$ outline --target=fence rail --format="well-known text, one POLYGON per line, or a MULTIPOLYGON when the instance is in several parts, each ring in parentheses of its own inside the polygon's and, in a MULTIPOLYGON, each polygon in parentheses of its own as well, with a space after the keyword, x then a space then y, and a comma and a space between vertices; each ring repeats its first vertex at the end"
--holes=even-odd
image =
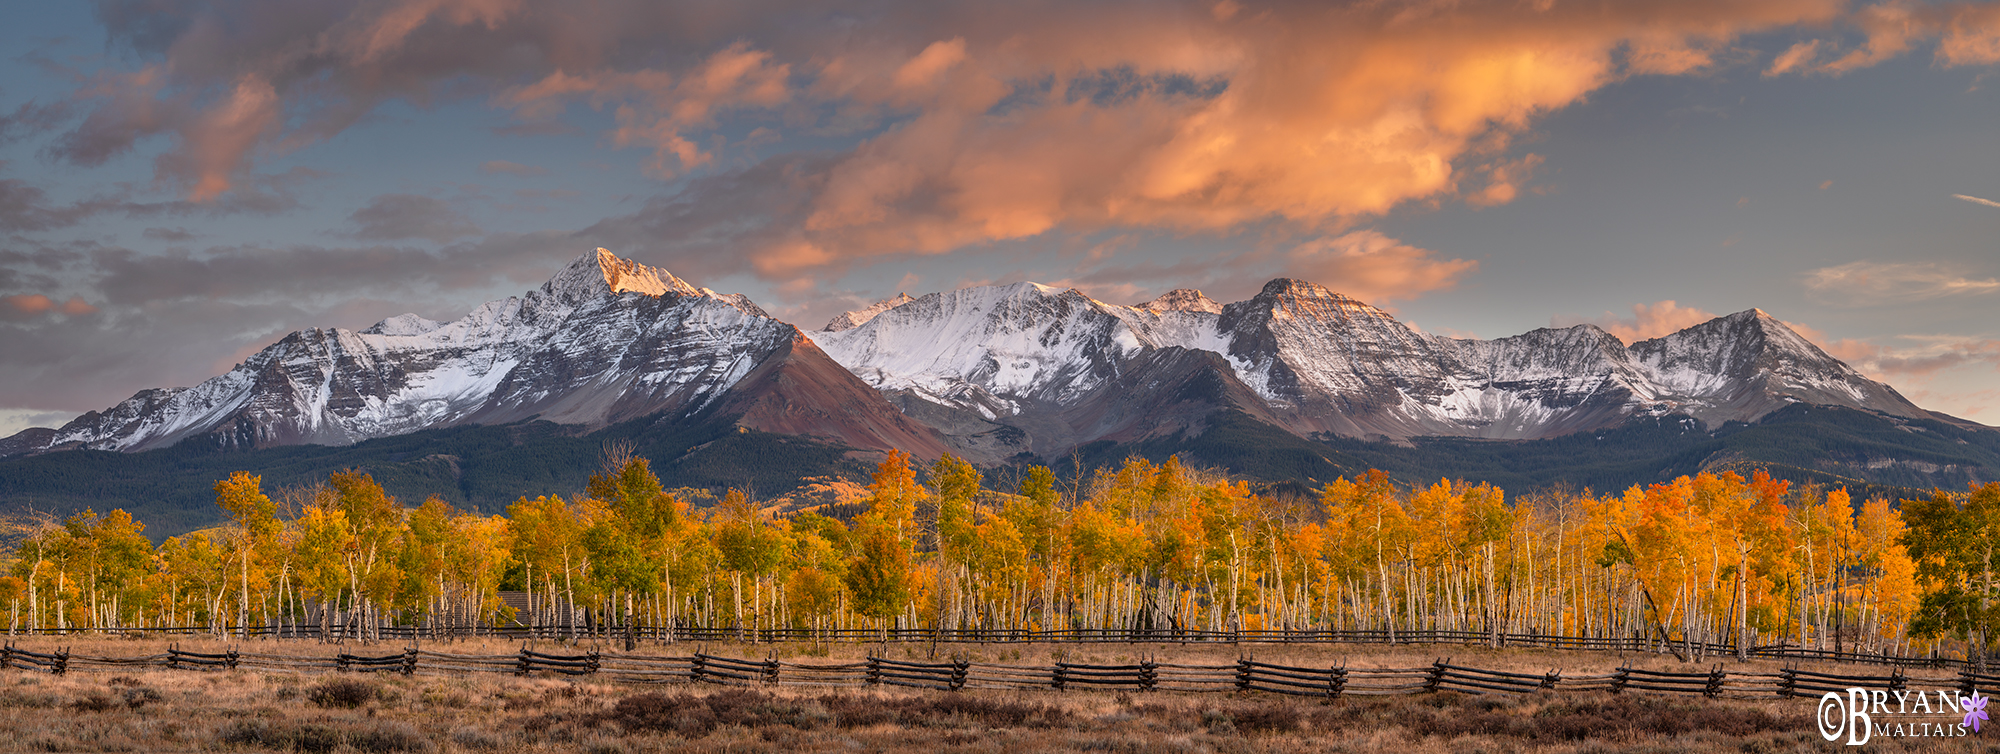
POLYGON ((412 647, 398 653, 370 656, 340 652, 326 657, 230 651, 202 654, 173 647, 161 654, 127 657, 32 651, 9 644, 0 648, 0 668, 62 675, 74 672, 123 671, 146 667, 200 672, 234 670, 445 675, 481 672, 520 675, 551 673, 647 684, 696 683, 748 686, 860 687, 895 686, 945 691, 968 689, 1100 690, 1265 693, 1324 698, 1457 692, 1470 694, 1598 691, 1731 698, 1813 698, 1854 688, 1887 692, 2000 693, 2000 677, 1963 670, 1951 675, 1911 676, 1899 668, 1886 675, 1834 674, 1788 667, 1776 673, 1726 672, 1718 665, 1706 671, 1678 672, 1619 667, 1605 674, 1571 674, 1555 668, 1540 674, 1481 669, 1440 659, 1427 666, 1402 668, 1314 667, 1286 666, 1244 658, 1233 664, 1195 665, 1162 663, 1149 659, 1134 664, 1100 665, 1059 662, 1044 667, 965 662, 918 662, 871 656, 860 662, 823 664, 732 658, 697 652, 683 656, 597 652, 563 656, 524 648, 513 654, 454 654, 412 647))
MULTIPOLYGON (((586 625, 573 628, 372 626, 358 631, 351 628, 322 632, 315 626, 257 625, 218 632, 208 627, 16 630, 17 635, 80 635, 97 634, 210 636, 333 640, 360 636, 407 642, 475 637, 517 640, 632 637, 646 642, 853 643, 896 642, 945 644, 1056 643, 1293 644, 1495 645, 1504 647, 1641 653, 1680 653, 1695 656, 1729 657, 1737 654, 1735 645, 1703 642, 1664 642, 1638 634, 1621 637, 1584 637, 1541 634, 1497 634, 1470 630, 1288 629, 1224 631, 1146 629, 975 630, 916 628, 848 629, 621 626, 586 625)), ((1828 650, 1779 644, 1748 647, 1745 654, 1751 658, 1883 665, 1901 668, 1962 669, 1975 667, 1974 661, 1940 654, 1910 655, 1828 650)))

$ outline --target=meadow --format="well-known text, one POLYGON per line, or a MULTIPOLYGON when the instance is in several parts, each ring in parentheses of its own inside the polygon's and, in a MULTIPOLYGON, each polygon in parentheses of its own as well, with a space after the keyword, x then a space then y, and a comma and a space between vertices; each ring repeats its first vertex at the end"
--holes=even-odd
MULTIPOLYGON (((1310 699, 1262 693, 1202 693, 1066 690, 935 690, 621 682, 540 672, 527 675, 199 670, 148 667, 47 674, 14 668, 0 673, 0 744, 7 751, 581 752, 1062 751, 1149 752, 1306 752, 1395 750, 1404 752, 1803 751, 1827 746, 1814 729, 1811 700, 1560 691, 1476 694, 1449 691, 1405 696, 1310 699)), ((1147 657, 1167 662, 1227 663, 1246 655, 1281 664, 1359 668, 1424 665, 1447 653, 1457 663, 1497 670, 1590 672, 1618 667, 1686 670, 1689 666, 1662 655, 1465 647, 1084 645, 713 645, 652 647, 663 654, 699 651, 721 656, 827 663, 874 656, 920 661, 943 655, 979 663, 1130 663, 1147 657)), ((15 641, 15 648, 126 657, 165 652, 169 646, 196 652, 249 651, 306 656, 389 654, 403 646, 281 641, 234 642, 39 636, 15 641)), ((1888 751, 1962 751, 1978 739, 1877 739, 1869 746, 1888 751)), ((432 648, 462 654, 517 652, 520 643, 463 640, 432 648)), ((1779 662, 1725 663, 1731 672, 1776 671, 1779 662)), ((578 652, 592 647, 543 643, 538 651, 578 652)))

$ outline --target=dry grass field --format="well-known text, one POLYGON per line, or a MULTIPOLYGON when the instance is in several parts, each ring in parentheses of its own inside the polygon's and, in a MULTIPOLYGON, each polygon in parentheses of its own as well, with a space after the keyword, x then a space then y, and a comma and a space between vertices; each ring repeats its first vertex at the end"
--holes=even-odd
MULTIPOLYGON (((680 684, 641 685, 554 676, 311 673, 145 669, 126 672, 75 672, 62 677, 19 670, 0 671, 0 746, 9 751, 584 752, 990 752, 1089 751, 1116 752, 1503 752, 1688 751, 1733 752, 1823 751, 1830 747, 1814 730, 1812 703, 1795 700, 1719 700, 1634 693, 1440 694, 1323 700, 1262 694, 1054 691, 942 691, 803 687, 746 688, 680 684)), ((1185 647, 1168 645, 946 646, 935 651, 979 662, 1042 664, 1054 661, 1109 663, 1141 659, 1191 663, 1234 661, 1239 650, 1263 660, 1303 666, 1393 667, 1425 664, 1445 654, 1459 663, 1498 670, 1601 672, 1618 666, 1680 668, 1670 657, 1447 647, 1185 647)), ((827 661, 863 657, 924 658, 931 646, 708 645, 704 650, 722 656, 827 661)), ((84 655, 133 656, 165 651, 167 640, 21 639, 15 645, 43 652, 65 647, 84 655)), ((1964 739, 1875 739, 1868 749, 1893 751, 2000 750, 2000 730, 1964 739)), ((310 642, 249 642, 246 651, 328 655, 338 648, 310 642)), ((520 644, 457 642, 433 648, 458 653, 511 653, 520 644)), ((401 645, 345 646, 355 655, 399 652, 401 645)), ((182 649, 217 652, 229 644, 183 640, 182 649)), ((685 645, 642 649, 663 655, 692 651, 685 645)), ((1768 668, 1721 660, 1729 671, 1768 668)))

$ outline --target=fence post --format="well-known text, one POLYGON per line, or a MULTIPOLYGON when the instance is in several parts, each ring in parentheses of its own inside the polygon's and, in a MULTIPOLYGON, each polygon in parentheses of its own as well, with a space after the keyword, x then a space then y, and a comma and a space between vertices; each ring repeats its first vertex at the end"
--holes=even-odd
POLYGON ((1248 658, 1240 658, 1237 664, 1235 684, 1239 692, 1248 691, 1252 680, 1252 667, 1248 658))
POLYGON ((413 675, 418 663, 418 650, 414 647, 407 648, 403 662, 402 674, 407 677, 413 675))
POLYGON ((1629 668, 1621 666, 1614 671, 1612 682, 1611 693, 1618 694, 1622 693, 1629 680, 1629 668))
POLYGON ((10 641, 2 648, 0 648, 0 669, 12 669, 12 657, 13 649, 10 641))
POLYGON ((66 674, 70 654, 68 646, 55 653, 54 674, 60 676, 66 674))
POLYGON ((881 671, 878 657, 871 655, 867 657, 866 683, 871 686, 879 685, 881 681, 881 671))
POLYGON ((1157 672, 1158 664, 1149 659, 1141 662, 1140 677, 1142 690, 1149 691, 1156 690, 1157 682, 1157 672))
POLYGON ((600 654, 597 650, 593 650, 587 654, 587 664, 586 669, 588 673, 594 674, 598 672, 601 666, 601 658, 600 654))
POLYGON ((1052 677, 1052 686, 1055 690, 1062 691, 1066 690, 1066 664, 1058 661, 1053 668, 1052 677))
POLYGON ((1434 693, 1438 690, 1446 670, 1445 665, 1445 658, 1435 661, 1427 676, 1424 684, 1426 693, 1434 693))
POLYGON ((953 674, 949 684, 952 691, 961 690, 965 685, 969 672, 969 662, 963 659, 954 660, 954 665, 953 674))
POLYGON ((1551 669, 1549 672, 1545 673, 1539 686, 1540 689, 1554 690, 1560 681, 1561 673, 1561 669, 1551 669))
POLYGON ((706 662, 707 656, 698 650, 693 656, 693 661, 691 669, 691 674, 692 682, 699 683, 705 681, 706 669, 706 662))
POLYGON ((225 663, 227 668, 234 669, 238 667, 240 657, 238 651, 234 649, 230 649, 225 651, 225 663))
POLYGON ((1338 698, 1342 695, 1347 679, 1347 672, 1344 666, 1330 669, 1328 693, 1328 698, 1338 698))
POLYGON ((773 685, 779 685, 779 670, 780 666, 774 652, 765 662, 763 669, 763 680, 766 684, 773 685))
POLYGON ((525 643, 518 657, 516 675, 526 676, 532 669, 532 659, 525 643))
POLYGON ((1795 694, 1795 688, 1797 680, 1794 668, 1789 667, 1781 668, 1779 687, 1779 696, 1786 698, 1792 698, 1795 694))
POLYGON ((1712 698, 1718 696, 1721 692, 1726 675, 1721 669, 1720 664, 1713 666, 1708 678, 1707 684, 1704 690, 1704 695, 1712 698))

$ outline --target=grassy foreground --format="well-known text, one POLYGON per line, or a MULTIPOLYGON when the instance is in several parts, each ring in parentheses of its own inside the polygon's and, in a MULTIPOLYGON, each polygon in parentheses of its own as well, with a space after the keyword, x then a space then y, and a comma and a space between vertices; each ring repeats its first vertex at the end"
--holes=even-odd
MULTIPOLYGON (((1266 695, 1023 691, 940 692, 896 689, 634 685, 553 676, 312 674, 148 669, 138 671, 74 673, 64 677, 0 670, 0 747, 7 751, 588 752, 806 752, 839 751, 1007 752, 1062 751, 1149 752, 1503 752, 1688 751, 1737 752, 1818 751, 1831 747, 1816 734, 1809 701, 1726 700, 1602 693, 1473 696, 1455 693, 1326 701, 1266 695)), ((1235 658, 1235 647, 1090 645, 1054 647, 957 647, 973 660, 1110 662, 1149 654, 1163 661, 1212 662, 1235 658)), ((1666 666, 1672 658, 1452 648, 1461 661, 1489 667, 1607 669, 1618 664, 1666 666)), ((1258 656, 1275 662, 1391 666, 1434 659, 1419 648, 1269 647, 1258 656)), ((164 640, 37 640, 16 645, 43 651, 63 646, 80 653, 129 657, 164 650, 164 640)), ((1876 740, 1868 748, 1893 751, 1968 751, 1989 746, 1977 738, 1876 740)), ((718 655, 814 660, 821 654, 803 646, 710 646, 704 649, 718 655)), ((832 646, 831 661, 876 652, 897 657, 927 655, 929 646, 832 646)), ((245 650, 325 655, 337 648, 314 643, 251 642, 245 650)), ((440 648, 452 652, 509 652, 519 644, 457 642, 440 648)), ((356 654, 383 654, 401 647, 349 647, 356 654)), ((210 652, 222 644, 182 641, 182 648, 210 652)), ((663 655, 695 647, 648 648, 663 655)))

